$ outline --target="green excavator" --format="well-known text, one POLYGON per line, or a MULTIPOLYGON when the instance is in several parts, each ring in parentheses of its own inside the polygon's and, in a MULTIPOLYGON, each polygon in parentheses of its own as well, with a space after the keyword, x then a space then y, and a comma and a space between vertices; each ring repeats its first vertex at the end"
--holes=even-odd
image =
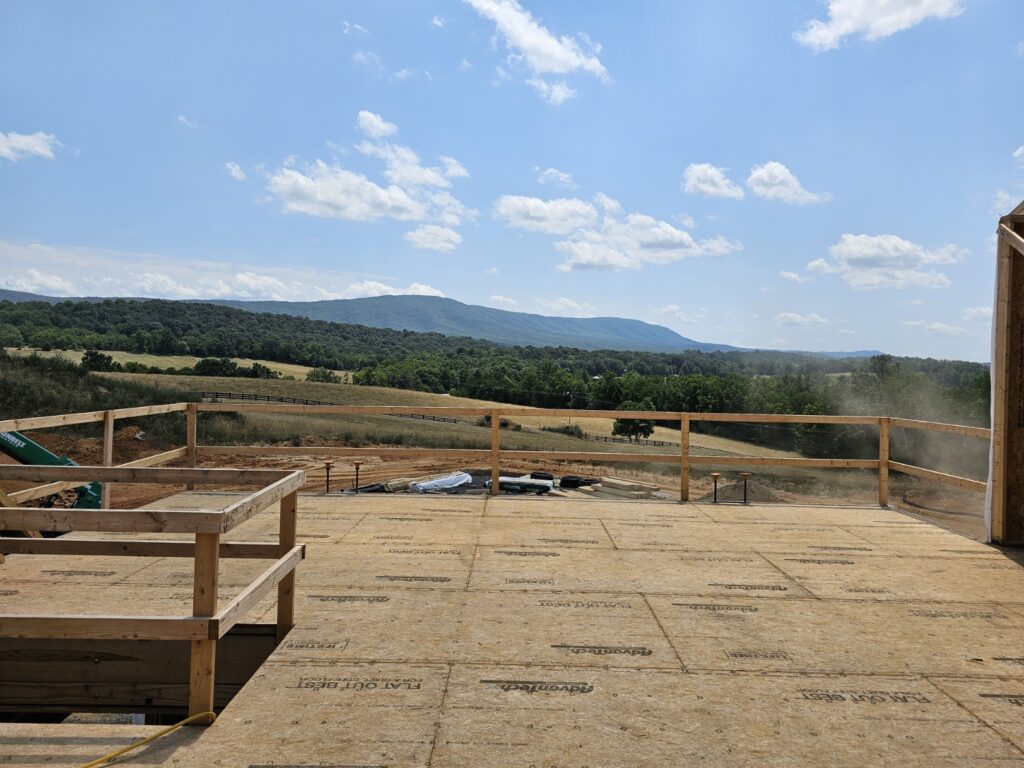
MULTIPOLYGON (((43 466, 78 466, 76 462, 69 458, 55 454, 18 432, 0 432, 0 451, 21 464, 43 466)), ((75 489, 76 498, 71 507, 81 509, 99 509, 101 505, 101 483, 94 482, 75 489)), ((43 500, 42 506, 46 507, 53 506, 58 497, 54 495, 43 500)))

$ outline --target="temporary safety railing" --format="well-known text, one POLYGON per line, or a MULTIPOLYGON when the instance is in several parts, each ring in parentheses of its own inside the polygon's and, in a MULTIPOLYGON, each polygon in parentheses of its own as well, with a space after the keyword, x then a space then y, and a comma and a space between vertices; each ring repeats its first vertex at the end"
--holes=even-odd
MULTIPOLYGON (((159 557, 184 557, 194 559, 192 616, 28 615, 0 614, 0 638, 118 640, 173 640, 190 642, 189 715, 196 715, 214 710, 216 643, 256 605, 277 586, 277 635, 282 638, 294 624, 294 570, 305 554, 304 546, 296 544, 297 493, 304 483, 303 471, 172 468, 104 467, 51 467, 0 465, 0 481, 41 482, 73 487, 84 482, 139 483, 222 485, 257 485, 260 489, 219 509, 76 509, 0 506, 0 529, 62 532, 81 531, 191 534, 195 539, 153 540, 130 537, 100 539, 50 538, 0 538, 0 554, 159 557), (218 578, 220 557, 272 559, 273 563, 224 606, 218 610, 218 578), (223 542, 221 537, 277 501, 281 504, 278 542, 223 542)), ((63 424, 88 422, 87 413, 64 417, 63 424)))

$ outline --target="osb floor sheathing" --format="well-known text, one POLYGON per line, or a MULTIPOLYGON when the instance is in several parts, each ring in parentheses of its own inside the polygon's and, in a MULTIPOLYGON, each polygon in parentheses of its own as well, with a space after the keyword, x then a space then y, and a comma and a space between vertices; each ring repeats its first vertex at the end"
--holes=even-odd
MULTIPOLYGON (((1024 557, 972 541, 896 511, 867 508, 711 505, 523 498, 373 497, 300 496, 299 539, 309 546, 298 572, 297 626, 210 728, 184 728, 118 764, 136 766, 244 766, 584 768, 635 766, 803 767, 808 766, 1024 766, 1024 557)), ((0 612, 143 613, 189 613, 191 561, 18 556, 1 566, 0 612)), ((74 766, 158 729, 138 726, 0 724, 0 764, 74 766)), ((224 560, 222 598, 236 594, 265 564, 224 560)), ((225 537, 234 540, 271 540, 276 534, 276 509, 270 509, 225 537)), ((182 494, 158 506, 208 506, 211 494, 182 494)), ((274 620, 273 600, 267 600, 246 621, 274 620)))

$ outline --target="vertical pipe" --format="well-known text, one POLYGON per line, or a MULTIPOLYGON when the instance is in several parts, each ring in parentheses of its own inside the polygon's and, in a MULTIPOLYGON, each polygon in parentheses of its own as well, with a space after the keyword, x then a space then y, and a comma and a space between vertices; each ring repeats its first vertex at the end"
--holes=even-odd
POLYGON ((490 418, 491 422, 491 495, 497 496, 499 494, 500 464, 500 410, 495 408, 491 410, 490 418))
POLYGON ((887 417, 879 417, 879 475, 878 479, 879 493, 879 506, 884 507, 888 506, 889 500, 889 465, 890 443, 890 429, 891 419, 887 417))
MULTIPOLYGON (((188 403, 186 407, 186 466, 192 468, 197 467, 197 417, 198 409, 196 403, 188 403)), ((193 481, 186 484, 186 490, 195 490, 195 484, 193 481)))
MULTIPOLYGON (((193 616, 212 617, 217 610, 220 534, 196 534, 194 573, 193 616)), ((217 639, 191 640, 190 676, 189 681, 189 716, 213 710, 214 704, 216 654, 217 639)), ((194 722, 198 725, 212 722, 208 717, 194 722)))
MULTIPOLYGON (((277 615, 277 638, 279 643, 294 626, 295 571, 294 570, 281 580, 278 586, 277 615)), ((281 558, 295 546, 297 535, 297 491, 281 499, 280 506, 279 533, 279 547, 278 554, 281 558)))
POLYGON ((713 480, 713 503, 718 503, 718 480, 721 474, 716 472, 717 473, 710 473, 713 480))
MULTIPOLYGON (((114 431, 115 419, 113 411, 107 410, 104 414, 104 424, 102 452, 103 456, 102 465, 108 467, 113 466, 114 431)), ((102 483, 101 494, 101 508, 106 509, 110 508, 111 499, 112 483, 108 481, 102 483)))
POLYGON ((680 413, 680 501, 685 502, 689 500, 689 488, 690 470, 689 459, 690 437, 690 418, 688 413, 680 413))

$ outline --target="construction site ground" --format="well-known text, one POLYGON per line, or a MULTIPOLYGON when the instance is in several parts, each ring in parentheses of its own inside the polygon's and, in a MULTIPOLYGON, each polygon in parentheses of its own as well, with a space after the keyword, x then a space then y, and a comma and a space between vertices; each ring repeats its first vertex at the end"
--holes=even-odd
MULTIPOLYGON (((877 507, 682 504, 669 502, 391 495, 303 495, 299 499, 299 539, 307 544, 307 559, 299 566, 296 626, 209 728, 187 727, 123 758, 118 764, 136 766, 389 766, 608 768, 624 766, 851 766, 1024 766, 1024 557, 965 538, 907 514, 877 507)), ((189 613, 192 562, 166 559, 11 556, 0 568, 0 613, 189 613)), ((0 723, 0 765, 75 766, 159 730, 151 725, 0 723)), ((230 598, 262 565, 253 561, 221 561, 222 599, 230 598)), ((273 540, 278 520, 272 508, 232 532, 231 540, 273 540)), ((225 501, 225 494, 194 492, 162 500, 159 507, 198 508, 225 501)), ((246 621, 273 621, 273 600, 267 600, 246 621)))

